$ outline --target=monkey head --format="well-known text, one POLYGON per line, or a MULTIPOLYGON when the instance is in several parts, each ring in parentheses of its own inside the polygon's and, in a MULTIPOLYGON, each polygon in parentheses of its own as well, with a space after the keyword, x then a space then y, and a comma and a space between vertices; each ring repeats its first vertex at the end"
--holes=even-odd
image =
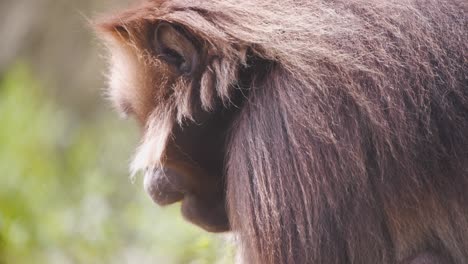
POLYGON ((154 201, 160 205, 166 205, 182 201, 182 214, 190 221, 209 231, 220 232, 229 230, 229 223, 226 211, 225 198, 224 160, 226 155, 227 134, 235 112, 235 103, 231 100, 238 73, 238 67, 245 59, 245 52, 240 45, 228 44, 227 36, 216 34, 216 29, 208 23, 197 28, 191 24, 191 20, 205 21, 200 13, 191 10, 177 11, 177 7, 155 1, 148 1, 134 9, 99 21, 96 26, 99 36, 103 38, 110 52, 109 96, 119 112, 125 115, 132 115, 137 119, 143 130, 143 139, 132 164, 132 172, 144 171, 145 175, 144 184, 146 190, 154 201))

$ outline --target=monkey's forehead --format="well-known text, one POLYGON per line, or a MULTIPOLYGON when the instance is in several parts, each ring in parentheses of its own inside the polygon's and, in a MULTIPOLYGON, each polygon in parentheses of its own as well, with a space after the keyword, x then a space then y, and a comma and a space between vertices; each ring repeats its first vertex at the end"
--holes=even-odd
POLYGON ((110 14, 105 14, 99 17, 94 20, 93 25, 96 30, 100 32, 108 33, 112 33, 131 26, 141 26, 143 23, 156 20, 162 16, 167 13, 167 9, 161 7, 163 1, 146 1, 126 9, 122 11, 115 12, 110 14))
POLYGON ((99 37, 104 37, 105 40, 111 39, 125 42, 129 41, 133 43, 147 38, 151 28, 151 26, 161 21, 179 25, 186 30, 190 31, 190 36, 202 35, 205 37, 211 34, 204 34, 201 28, 210 29, 209 31, 213 31, 213 27, 201 14, 205 12, 201 8, 207 4, 197 3, 197 1, 152 0, 150 1, 145 1, 121 11, 116 12, 98 17, 94 20, 92 25, 99 37))
POLYGON ((173 18, 166 16, 172 13, 177 12, 181 13, 189 11, 200 11, 205 4, 200 1, 154 0, 147 0, 136 4, 121 11, 114 12, 110 14, 105 14, 95 19, 93 24, 96 29, 100 31, 112 31, 121 26, 140 26, 146 22, 152 22, 158 20, 166 20, 172 23, 173 18))

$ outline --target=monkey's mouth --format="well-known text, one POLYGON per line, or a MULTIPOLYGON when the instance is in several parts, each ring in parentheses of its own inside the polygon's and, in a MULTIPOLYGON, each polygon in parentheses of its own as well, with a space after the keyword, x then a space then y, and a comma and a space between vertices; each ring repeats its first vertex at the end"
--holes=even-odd
POLYGON ((210 232, 224 232, 230 230, 226 209, 224 193, 218 192, 203 192, 197 191, 198 188, 194 187, 190 181, 190 177, 170 168, 158 168, 149 170, 145 174, 144 183, 144 187, 146 191, 155 203, 161 206, 169 205, 177 202, 182 201, 181 208, 183 216, 189 221, 201 227, 210 232))

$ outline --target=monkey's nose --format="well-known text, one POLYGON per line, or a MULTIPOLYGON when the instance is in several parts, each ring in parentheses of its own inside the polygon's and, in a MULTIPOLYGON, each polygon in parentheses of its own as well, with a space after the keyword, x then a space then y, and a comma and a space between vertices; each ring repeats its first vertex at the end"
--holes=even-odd
POLYGON ((178 173, 174 170, 165 168, 160 168, 156 169, 147 171, 144 178, 144 187, 146 191, 150 196, 154 202, 161 206, 168 205, 179 201, 183 199, 185 190, 183 189, 184 183, 184 176, 178 173))

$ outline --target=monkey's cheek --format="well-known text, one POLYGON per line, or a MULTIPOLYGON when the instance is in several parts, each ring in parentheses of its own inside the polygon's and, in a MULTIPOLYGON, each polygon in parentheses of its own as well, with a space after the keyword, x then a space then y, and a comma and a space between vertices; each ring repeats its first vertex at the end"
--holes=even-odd
POLYGON ((158 169, 154 170, 151 170, 146 173, 144 179, 144 187, 146 191, 155 203, 161 206, 168 205, 179 201, 184 198, 183 180, 183 176, 176 173, 171 170, 167 169, 158 169))
POLYGON ((201 199, 195 195, 187 194, 183 199, 181 208, 182 214, 186 219, 194 224, 199 226, 209 232, 225 232, 230 230, 230 227, 227 215, 224 199, 201 199))

